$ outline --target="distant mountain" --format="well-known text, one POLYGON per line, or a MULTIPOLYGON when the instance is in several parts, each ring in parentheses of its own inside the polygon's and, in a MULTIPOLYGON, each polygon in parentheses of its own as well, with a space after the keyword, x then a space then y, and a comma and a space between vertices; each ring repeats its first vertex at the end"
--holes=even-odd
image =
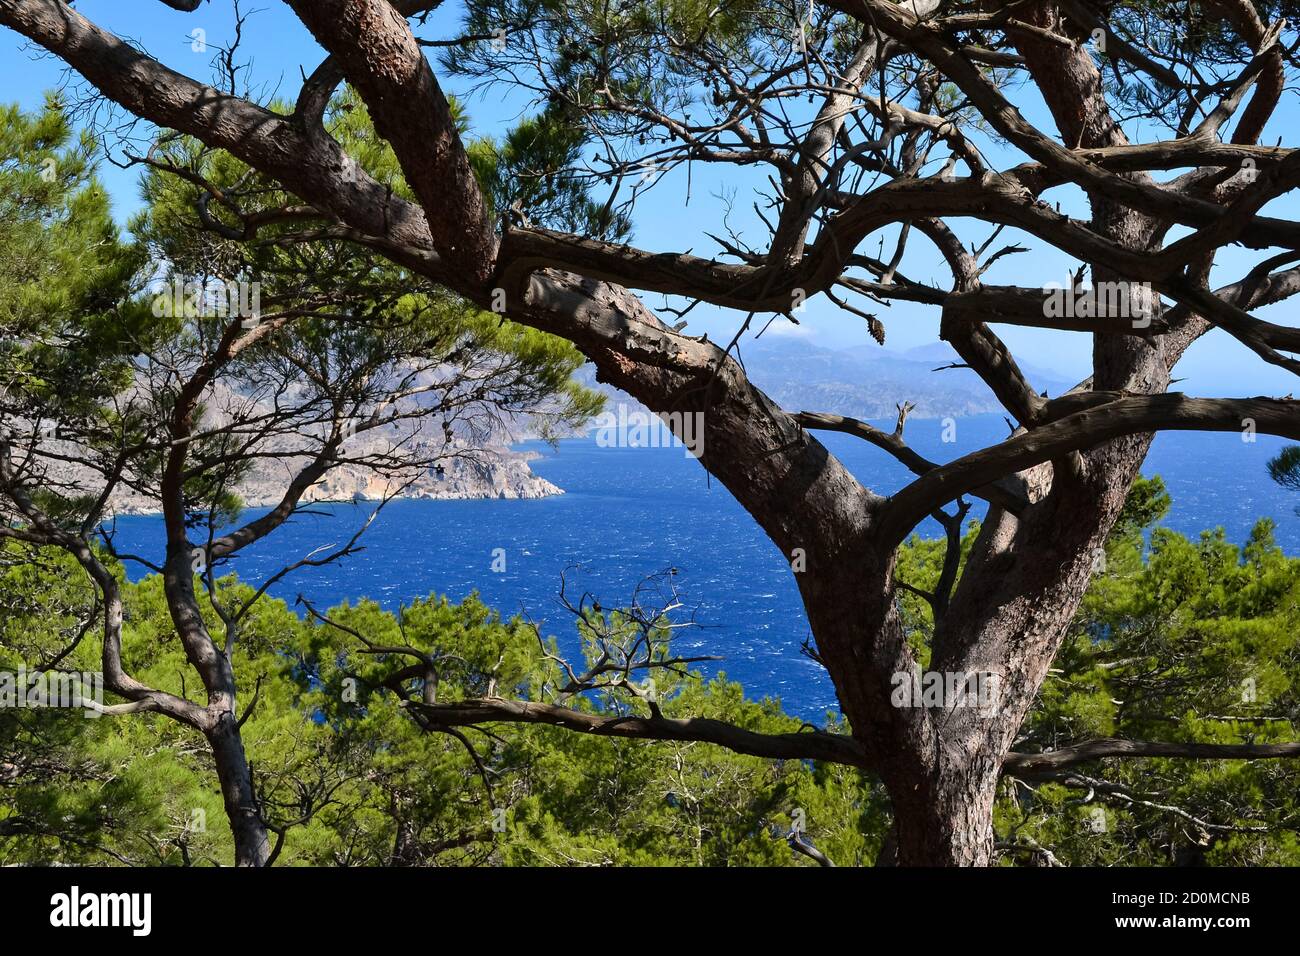
MULTIPOLYGON (((838 350, 824 348, 797 338, 777 337, 744 343, 739 356, 751 380, 787 410, 827 412, 862 419, 893 418, 897 403, 908 401, 916 406, 911 416, 918 418, 958 417, 1003 411, 999 402, 971 369, 935 369, 962 361, 947 343, 938 342, 901 352, 870 345, 838 350)), ((1032 386, 1055 397, 1076 384, 1032 366, 1021 366, 1032 386)), ((586 383, 594 385, 594 368, 588 366, 581 377, 586 383)), ((626 396, 601 386, 594 386, 615 396, 613 401, 627 401, 626 396)))
MULTIPOLYGON (((881 356, 902 358, 911 361, 930 363, 932 368, 960 360, 955 351, 947 342, 936 341, 899 352, 894 352, 872 345, 865 345, 852 348, 846 351, 869 361, 881 356)), ((1057 372, 1041 368, 1017 359, 1017 364, 1033 385, 1041 390, 1047 386, 1050 395, 1056 395, 1075 385, 1077 381, 1068 382, 1057 372)), ((973 377, 973 373, 963 370, 973 377)))
MULTIPOLYGON (((535 452, 518 452, 508 447, 511 436, 493 431, 477 440, 455 433, 449 445, 433 422, 415 424, 387 425, 351 436, 342 448, 348 460, 336 466, 303 493, 302 502, 380 500, 406 486, 399 497, 429 499, 535 499, 564 493, 560 487, 532 473, 529 462, 540 456, 535 452), (384 477, 355 460, 370 455, 422 463, 384 477)), ((294 451, 315 447, 288 434, 265 436, 250 449, 259 455, 235 490, 246 507, 257 508, 277 505, 294 477, 311 459, 294 451)), ((41 444, 59 457, 46 462, 52 481, 83 487, 86 493, 98 494, 104 479, 78 460, 78 446, 55 438, 41 444)), ((204 401, 205 424, 212 427, 228 424, 236 407, 255 422, 259 412, 270 417, 269 405, 232 391, 220 383, 209 389, 204 401)), ((108 512, 121 515, 157 513, 158 499, 123 482, 109 499, 108 512)))

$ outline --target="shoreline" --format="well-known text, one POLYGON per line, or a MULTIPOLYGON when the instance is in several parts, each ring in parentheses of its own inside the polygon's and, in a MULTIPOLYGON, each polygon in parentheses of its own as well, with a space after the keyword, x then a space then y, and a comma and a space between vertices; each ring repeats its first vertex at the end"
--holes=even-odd
MULTIPOLYGON (((454 457, 447 460, 441 473, 431 470, 420 476, 405 493, 394 495, 391 500, 453 501, 536 500, 564 495, 566 490, 533 472, 529 464, 545 456, 536 449, 516 450, 514 446, 541 439, 525 439, 512 445, 492 450, 492 460, 486 463, 454 457)), ((324 476, 305 491, 298 505, 380 503, 397 480, 373 475, 363 468, 345 466, 324 476)), ((245 489, 251 493, 241 496, 242 510, 271 509, 280 503, 287 482, 262 475, 245 482, 245 489)), ((127 517, 156 517, 164 514, 155 500, 136 495, 110 502, 105 512, 104 522, 127 517)))

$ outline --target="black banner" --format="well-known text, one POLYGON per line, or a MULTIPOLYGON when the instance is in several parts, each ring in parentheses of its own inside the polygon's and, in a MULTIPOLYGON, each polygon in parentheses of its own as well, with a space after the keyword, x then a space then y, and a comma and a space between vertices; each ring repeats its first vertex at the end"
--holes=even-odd
POLYGON ((131 945, 191 939, 209 933, 310 944, 372 943, 397 931, 507 933, 587 923, 602 935, 634 930, 641 920, 699 925, 725 923, 730 930, 807 934, 810 925, 828 928, 905 927, 936 945, 949 945, 967 932, 975 945, 1005 935, 1039 931, 1087 939, 1113 936, 1199 933, 1211 937, 1294 926, 1297 871, 1260 869, 998 869, 979 871, 901 870, 466 869, 372 870, 95 869, 67 868, 0 868, 0 898, 14 939, 73 937, 131 945))

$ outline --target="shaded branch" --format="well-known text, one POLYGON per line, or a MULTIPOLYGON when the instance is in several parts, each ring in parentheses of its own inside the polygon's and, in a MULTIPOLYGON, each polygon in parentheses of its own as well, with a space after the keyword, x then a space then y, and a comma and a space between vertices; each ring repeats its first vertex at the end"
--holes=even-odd
POLYGON ((1252 760, 1293 758, 1300 757, 1300 742, 1271 744, 1224 744, 1135 741, 1105 737, 1038 754, 1009 753, 1003 760, 1002 773, 1025 778, 1050 773, 1099 759, 1118 757, 1157 757, 1224 760, 1252 760))
POLYGON ((601 736, 630 739, 714 743, 738 753, 776 759, 810 759, 861 767, 866 767, 866 755, 860 744, 849 737, 812 729, 798 733, 770 734, 756 733, 715 719, 621 716, 602 716, 555 705, 495 698, 431 705, 408 701, 403 704, 413 711, 424 728, 431 730, 498 722, 544 724, 601 736))

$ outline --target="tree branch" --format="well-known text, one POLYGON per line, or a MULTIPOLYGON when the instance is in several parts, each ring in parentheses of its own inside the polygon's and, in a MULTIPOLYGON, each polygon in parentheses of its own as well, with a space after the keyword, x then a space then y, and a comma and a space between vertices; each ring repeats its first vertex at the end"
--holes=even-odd
POLYGON ((595 715, 556 705, 492 698, 431 705, 408 701, 402 703, 415 713, 422 726, 431 730, 500 722, 542 724, 561 727, 598 736, 632 739, 713 743, 742 754, 777 759, 809 759, 861 767, 867 767, 866 755, 860 744, 850 737, 813 729, 798 733, 772 734, 757 733, 720 721, 706 718, 624 717, 595 715))
POLYGON ((1279 759, 1300 757, 1300 742, 1272 744, 1222 744, 1134 741, 1115 738, 1107 738, 1088 741, 1041 754, 1008 753, 1003 763, 1003 773, 1021 777, 1032 777, 1039 774, 1047 774, 1094 760, 1117 757, 1161 757, 1194 759, 1239 760, 1279 759))

